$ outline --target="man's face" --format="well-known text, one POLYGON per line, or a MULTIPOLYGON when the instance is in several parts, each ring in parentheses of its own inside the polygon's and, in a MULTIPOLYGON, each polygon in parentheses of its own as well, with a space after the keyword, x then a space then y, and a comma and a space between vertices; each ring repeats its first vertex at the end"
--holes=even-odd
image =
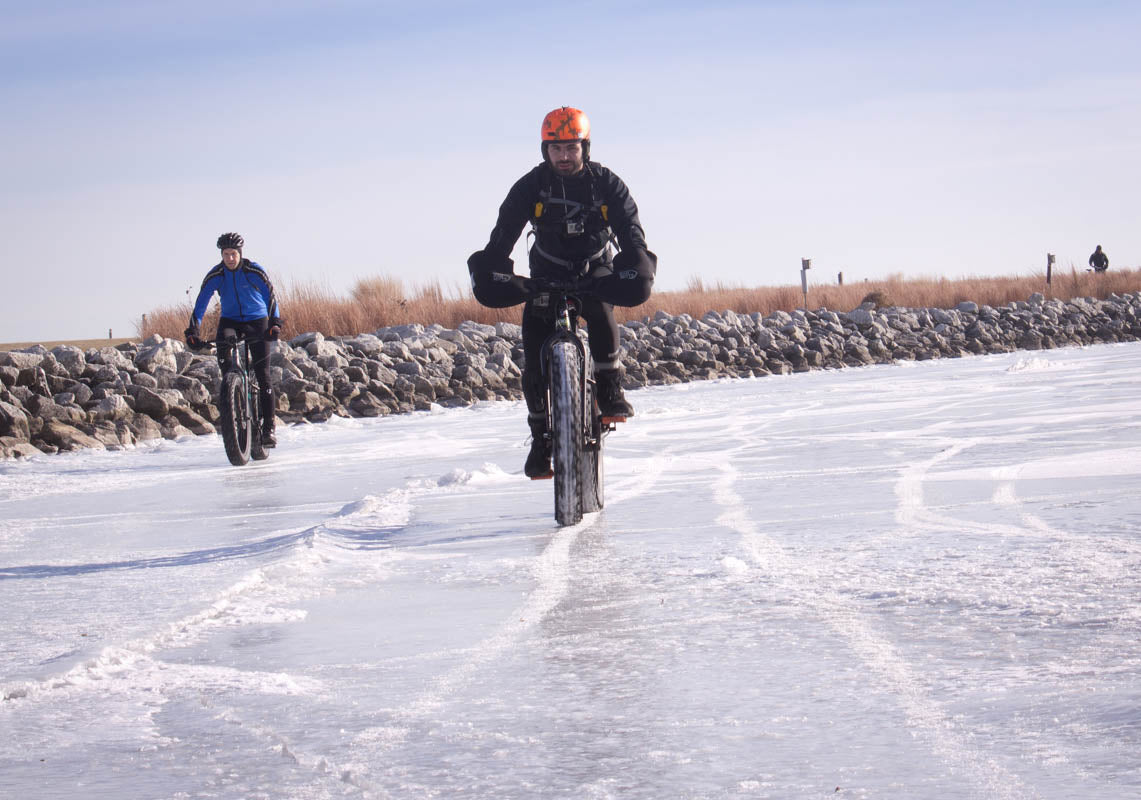
POLYGON ((583 169, 583 154, 581 141, 573 142, 550 142, 547 147, 547 153, 552 167, 560 176, 573 176, 583 169))
POLYGON ((239 250, 235 249, 224 249, 221 251, 222 257, 222 261, 226 268, 232 270, 236 269, 241 259, 241 254, 239 250))

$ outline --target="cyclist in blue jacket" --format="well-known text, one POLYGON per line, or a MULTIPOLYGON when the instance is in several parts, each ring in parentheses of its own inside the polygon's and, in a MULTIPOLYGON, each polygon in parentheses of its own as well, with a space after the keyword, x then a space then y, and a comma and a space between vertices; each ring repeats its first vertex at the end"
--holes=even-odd
POLYGON ((264 268, 243 256, 244 238, 237 233, 229 232, 221 235, 216 242, 221 252, 222 261, 209 270, 203 281, 185 333, 187 344, 193 348, 204 346, 199 334, 199 327, 214 294, 218 293, 221 303, 221 314, 216 335, 217 353, 223 374, 230 365, 231 350, 224 342, 223 332, 229 329, 248 339, 251 359, 258 380, 263 417, 263 444, 268 447, 274 446, 274 393, 269 371, 267 342, 279 340, 282 324, 272 284, 264 268))

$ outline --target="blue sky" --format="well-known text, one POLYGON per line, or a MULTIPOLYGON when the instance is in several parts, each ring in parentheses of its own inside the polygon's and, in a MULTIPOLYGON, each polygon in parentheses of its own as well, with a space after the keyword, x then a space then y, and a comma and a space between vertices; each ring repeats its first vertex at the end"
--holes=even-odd
POLYGON ((1095 244, 1103 244, 1116 267, 1141 264, 1134 197, 1141 182, 1141 68, 1133 55, 1141 27, 1141 8, 1134 3, 654 3, 607 4, 314 2, 48 2, 4 5, 0 27, 0 166, 4 227, 0 255, 6 277, 0 341, 132 334, 139 314, 182 301, 217 259, 216 234, 238 229, 278 283, 315 282, 346 293, 358 278, 381 275, 458 290, 466 285, 466 257, 484 244, 507 188, 538 160, 538 125, 547 110, 566 103, 585 109, 593 121, 593 155, 631 185, 652 248, 659 254, 659 289, 681 289, 693 278, 744 286, 798 284, 800 257, 813 258, 815 282, 905 276, 1029 274, 1053 251, 1062 267, 1083 266, 1095 244))

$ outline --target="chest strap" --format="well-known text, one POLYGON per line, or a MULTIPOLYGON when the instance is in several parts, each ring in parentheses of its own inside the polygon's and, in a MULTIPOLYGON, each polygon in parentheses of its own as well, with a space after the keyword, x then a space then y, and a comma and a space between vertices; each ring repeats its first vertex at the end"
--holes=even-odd
POLYGON ((564 259, 551 255, 544 250, 536 239, 533 248, 545 259, 558 265, 571 269, 582 268, 599 259, 606 254, 609 246, 609 242, 605 243, 602 248, 592 255, 584 259, 572 260, 564 259))

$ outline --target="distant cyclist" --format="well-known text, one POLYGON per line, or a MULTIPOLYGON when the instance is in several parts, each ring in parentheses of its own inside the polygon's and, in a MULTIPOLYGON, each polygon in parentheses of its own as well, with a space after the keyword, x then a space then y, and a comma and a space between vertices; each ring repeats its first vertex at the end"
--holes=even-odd
POLYGON ((539 362, 542 345, 555 326, 544 296, 535 297, 528 279, 514 274, 511 252, 528 221, 536 236, 529 252, 530 276, 552 279, 588 278, 591 294, 583 297, 580 315, 588 326, 589 346, 595 364, 599 403, 603 416, 626 417, 634 414, 620 386, 619 333, 612 306, 638 306, 649 297, 656 270, 656 256, 648 250, 636 205, 625 183, 609 169, 590 159, 590 123, 584 111, 566 106, 548 112, 541 126, 542 163, 514 183, 502 205, 488 244, 467 260, 475 298, 484 305, 499 308, 526 302, 522 320, 524 354, 523 387, 533 439, 524 470, 529 478, 549 474, 551 449, 547 433, 546 399, 539 362))
POLYGON ((1109 264, 1109 260, 1101 245, 1097 245, 1095 251, 1091 255, 1089 259, 1089 264, 1096 273, 1105 272, 1108 268, 1109 264))
POLYGON ((238 233, 223 233, 216 241, 223 260, 208 271, 203 281, 185 334, 187 343, 192 347, 202 346, 199 327, 214 293, 220 296, 221 314, 216 335, 218 360, 224 373, 228 369, 232 353, 223 340, 223 331, 230 328, 248 340, 252 364, 258 380, 263 418, 263 444, 268 447, 275 447, 274 429, 275 425, 274 396, 267 356, 267 341, 275 341, 280 337, 282 324, 272 284, 264 268, 241 255, 245 240, 238 233))

